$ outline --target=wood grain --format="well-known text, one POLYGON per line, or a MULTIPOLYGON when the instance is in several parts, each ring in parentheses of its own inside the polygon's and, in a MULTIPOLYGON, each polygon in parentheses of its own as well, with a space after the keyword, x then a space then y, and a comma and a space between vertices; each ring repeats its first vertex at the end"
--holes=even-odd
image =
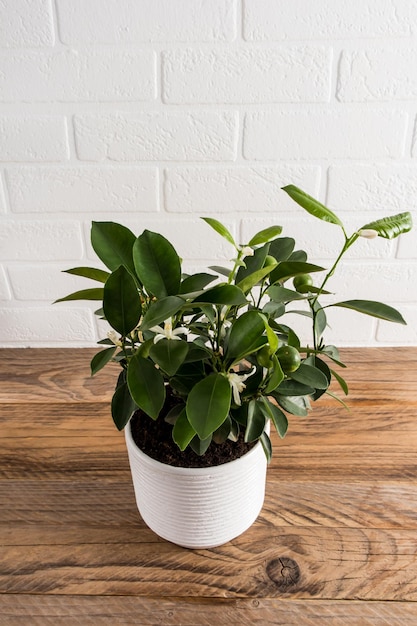
POLYGON ((289 433, 283 441, 273 434, 274 456, 269 468, 264 509, 254 526, 236 540, 213 550, 186 550, 159 539, 143 523, 136 508, 124 440, 111 423, 109 404, 117 371, 108 369, 91 379, 88 363, 95 350, 4 350, 0 362, 0 625, 94 624, 99 626, 133 624, 255 624, 406 625, 417 623, 417 355, 414 348, 346 349, 341 356, 350 367, 343 373, 350 385, 349 412, 327 397, 307 418, 291 418, 289 433))

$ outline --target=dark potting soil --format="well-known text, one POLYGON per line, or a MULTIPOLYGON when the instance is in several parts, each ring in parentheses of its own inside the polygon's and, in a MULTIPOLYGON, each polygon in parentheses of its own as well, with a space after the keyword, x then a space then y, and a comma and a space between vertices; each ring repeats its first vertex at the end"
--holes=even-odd
POLYGON ((172 438, 172 426, 165 421, 164 417, 172 406, 172 401, 166 404, 159 417, 154 420, 140 410, 136 411, 130 421, 132 436, 137 446, 145 453, 152 458, 166 464, 181 467, 209 467, 223 464, 241 457, 252 448, 254 443, 245 443, 241 433, 237 442, 227 441, 221 444, 211 443, 205 454, 199 457, 189 446, 182 452, 172 438))

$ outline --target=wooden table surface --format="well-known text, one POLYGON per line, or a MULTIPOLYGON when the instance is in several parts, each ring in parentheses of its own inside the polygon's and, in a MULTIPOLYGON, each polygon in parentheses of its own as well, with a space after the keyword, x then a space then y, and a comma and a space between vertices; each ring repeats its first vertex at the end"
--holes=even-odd
POLYGON ((376 349, 346 349, 341 353, 349 368, 344 372, 350 386, 350 413, 330 398, 323 399, 308 418, 291 418, 288 436, 282 441, 273 436, 274 456, 268 471, 266 498, 261 516, 251 529, 227 545, 209 550, 185 550, 158 538, 144 525, 136 509, 123 435, 114 428, 108 409, 117 368, 102 371, 94 378, 89 377, 89 358, 96 350, 6 349, 0 350, 0 624, 10 626, 57 626, 71 624, 102 626, 137 625, 311 625, 417 625, 417 350, 413 348, 380 348, 376 349))

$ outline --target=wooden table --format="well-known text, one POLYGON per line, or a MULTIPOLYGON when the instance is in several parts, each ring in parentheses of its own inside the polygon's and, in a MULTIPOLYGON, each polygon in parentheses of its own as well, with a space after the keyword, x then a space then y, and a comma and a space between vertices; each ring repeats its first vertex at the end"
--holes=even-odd
POLYGON ((256 524, 241 537, 217 549, 190 551, 160 540, 144 525, 136 509, 123 436, 113 426, 108 408, 117 369, 104 371, 91 380, 88 365, 92 350, 3 349, 0 365, 0 624, 10 626, 57 626, 71 624, 102 626, 138 625, 309 625, 417 625, 417 352, 415 348, 345 349, 341 354, 350 367, 345 374, 350 385, 350 413, 329 397, 323 400, 308 418, 291 418, 289 434, 283 442, 273 437, 274 457, 269 469, 265 507, 256 524))

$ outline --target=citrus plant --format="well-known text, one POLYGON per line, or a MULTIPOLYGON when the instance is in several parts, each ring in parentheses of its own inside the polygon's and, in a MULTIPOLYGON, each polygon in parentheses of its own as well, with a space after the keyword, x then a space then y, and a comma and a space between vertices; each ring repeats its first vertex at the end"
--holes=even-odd
POLYGON ((220 444, 228 439, 236 440, 241 430, 246 442, 261 440, 267 457, 271 457, 271 442, 264 428, 269 419, 281 438, 287 433, 289 415, 306 416, 313 402, 328 391, 333 378, 345 394, 349 393, 346 382, 333 366, 343 367, 336 347, 325 343, 324 334, 330 307, 341 307, 400 324, 406 323, 398 310, 380 302, 357 299, 320 303, 331 295, 324 287, 345 253, 360 236, 393 238, 411 229, 411 214, 403 213, 371 222, 348 236, 342 222, 330 209, 291 184, 282 189, 312 216, 333 224, 341 230, 344 240, 340 253, 329 270, 308 261, 306 252, 297 249, 293 238, 282 236, 282 227, 273 225, 257 233, 245 244, 238 244, 225 226, 213 218, 201 218, 234 248, 231 268, 212 266, 207 271, 190 275, 183 273, 181 259, 171 243, 160 234, 145 229, 138 237, 124 226, 113 222, 93 222, 91 232, 92 247, 106 268, 75 267, 66 272, 93 280, 100 285, 73 293, 56 301, 99 300, 103 306, 95 313, 108 322, 112 330, 100 343, 104 346, 90 362, 93 375, 111 361, 119 363, 120 370, 111 406, 113 419, 118 429, 122 430, 138 407, 156 421, 161 414, 168 392, 177 402, 166 418, 173 425, 172 437, 182 451, 189 446, 201 456, 212 442, 220 444), (311 343, 302 346, 296 330, 283 322, 283 315, 294 302, 306 302, 311 323, 311 343), (321 277, 314 287, 312 274, 321 277))

